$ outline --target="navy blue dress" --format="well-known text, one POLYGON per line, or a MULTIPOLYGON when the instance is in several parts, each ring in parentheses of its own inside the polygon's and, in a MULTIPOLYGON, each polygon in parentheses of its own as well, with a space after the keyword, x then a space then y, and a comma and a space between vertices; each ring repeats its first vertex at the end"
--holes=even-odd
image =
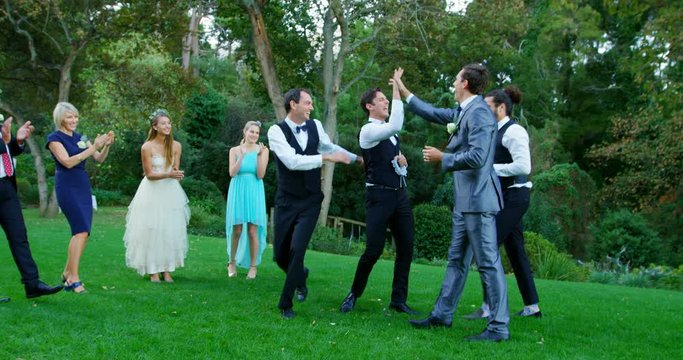
MULTIPOLYGON (((85 169, 85 160, 70 169, 65 167, 56 158, 53 153, 52 156, 56 164, 55 181, 55 188, 58 204, 70 224, 72 235, 84 232, 90 233, 93 214, 92 203, 92 197, 90 181, 85 169)), ((66 150, 69 156, 73 156, 86 150, 86 148, 79 148, 78 143, 81 138, 81 134, 75 132, 70 136, 60 131, 51 132, 47 137, 47 149, 51 142, 58 142, 62 144, 66 150)))

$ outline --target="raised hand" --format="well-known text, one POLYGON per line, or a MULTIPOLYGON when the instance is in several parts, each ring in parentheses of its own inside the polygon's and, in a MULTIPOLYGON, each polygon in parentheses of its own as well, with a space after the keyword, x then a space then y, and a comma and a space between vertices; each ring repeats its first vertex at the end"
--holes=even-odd
POLYGON ((32 133, 35 129, 33 125, 32 125, 30 121, 26 121, 17 131, 16 138, 18 142, 22 142, 30 137, 32 133))
POLYGON ((110 145, 114 142, 115 138, 115 133, 112 131, 110 131, 106 134, 107 138, 104 144, 106 145, 110 145))
POLYGON ((263 153, 266 154, 270 151, 269 150, 263 143, 259 143, 259 149, 257 153, 257 155, 259 155, 263 153))
POLYGON ((107 134, 98 134, 95 140, 94 141, 94 146, 98 149, 102 148, 106 143, 108 141, 109 135, 107 134))

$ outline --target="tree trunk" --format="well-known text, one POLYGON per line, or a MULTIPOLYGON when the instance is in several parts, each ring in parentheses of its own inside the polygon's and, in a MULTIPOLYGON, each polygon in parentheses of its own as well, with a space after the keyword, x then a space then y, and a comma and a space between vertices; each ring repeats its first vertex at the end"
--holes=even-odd
MULTIPOLYGON (((323 56, 323 75, 325 94, 325 102, 323 115, 325 130, 329 137, 334 141, 336 137, 337 117, 336 118, 337 107, 337 103, 343 70, 344 62, 349 50, 349 44, 348 29, 341 5, 338 1, 330 1, 330 5, 325 14, 323 28, 324 47, 323 56), (337 44, 334 41, 337 28, 341 31, 341 41, 337 55, 335 58, 334 49, 337 44)), ((326 221, 329 211, 333 190, 333 177, 335 166, 334 162, 323 165, 322 174, 322 189, 324 196, 318 221, 319 225, 326 225, 326 221)))
MULTIPOLYGON (((72 45, 71 49, 64 63, 61 67, 60 73, 59 92, 59 96, 58 98, 60 102, 69 102, 70 88, 72 83, 71 78, 71 71, 75 60, 79 52, 85 45, 88 41, 84 41, 77 45, 72 45)), ((47 207, 45 212, 40 211, 42 215, 48 218, 54 218, 58 213, 58 207, 55 190, 53 187, 47 207)), ((37 172, 39 187, 41 182, 44 182, 46 187, 45 192, 47 192, 47 182, 45 178, 40 179, 37 172)), ((44 171, 42 176, 45 177, 44 171)), ((41 156, 39 152, 37 156, 41 156)), ((37 167, 35 171, 39 171, 37 167)), ((39 192, 43 190, 40 188, 39 192)))
MULTIPOLYGON (((46 179, 46 172, 41 153, 41 148, 33 137, 29 137, 26 141, 28 145, 30 152, 33 157, 36 174, 37 184, 39 196, 39 207, 41 216, 45 215, 48 205, 48 187, 46 179)), ((21 115, 14 111, 12 109, 9 105, 0 100, 0 108, 12 115, 19 127, 23 125, 25 121, 21 115)))
MULTIPOLYGON (((192 56, 197 57, 199 52, 198 39, 198 26, 203 14, 202 6, 198 5, 190 10, 191 14, 188 31, 183 38, 182 57, 182 67, 185 72, 189 74, 191 67, 191 62, 192 56)), ((192 68, 192 74, 196 77, 198 77, 198 69, 192 68)))
POLYGON ((284 119, 286 115, 284 104, 284 99, 281 91, 274 64, 271 48, 267 34, 261 10, 263 5, 263 0, 242 0, 242 4, 249 16, 252 26, 252 32, 255 50, 261 68, 261 72, 277 119, 284 119))

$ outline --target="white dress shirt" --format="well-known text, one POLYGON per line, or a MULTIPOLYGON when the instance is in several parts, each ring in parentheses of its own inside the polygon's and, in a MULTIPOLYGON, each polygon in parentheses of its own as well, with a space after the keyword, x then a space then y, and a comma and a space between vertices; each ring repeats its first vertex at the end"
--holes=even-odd
MULTIPOLYGON (((305 155, 297 154, 294 148, 288 143, 282 130, 277 124, 270 127, 268 131, 269 147, 286 167, 291 170, 299 170, 303 171, 321 167, 323 162, 321 153, 322 154, 332 153, 336 151, 342 151, 348 155, 352 162, 356 160, 357 156, 336 144, 332 143, 322 126, 321 122, 317 120, 313 120, 317 129, 319 141, 317 150, 320 154, 316 155, 305 155)), ((308 140, 308 131, 295 132, 298 125, 286 117, 284 121, 290 128, 294 136, 301 148, 305 150, 308 140)))
MULTIPOLYGON (((502 144, 510 153, 512 157, 512 163, 502 164, 494 164, 494 170, 499 177, 509 177, 521 175, 529 175, 531 171, 531 166, 529 142, 529 138, 525 129, 518 124, 512 124, 506 131, 502 139, 502 144)), ((507 116, 498 122, 498 129, 501 128, 511 120, 507 116)), ((521 184, 514 184, 509 187, 532 187, 531 181, 521 184)))
POLYGON ((397 99, 392 99, 391 113, 388 122, 377 119, 369 118, 368 123, 362 127, 359 136, 359 144, 362 149, 369 149, 375 146, 385 139, 390 139, 393 144, 396 145, 397 141, 394 135, 398 134, 402 128, 404 121, 404 111, 402 101, 397 99))

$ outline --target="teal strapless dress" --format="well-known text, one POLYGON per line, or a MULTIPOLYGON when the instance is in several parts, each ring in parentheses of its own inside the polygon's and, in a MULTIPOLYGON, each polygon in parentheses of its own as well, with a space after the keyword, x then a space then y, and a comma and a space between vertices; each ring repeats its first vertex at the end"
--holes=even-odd
POLYGON ((227 253, 230 258, 232 229, 234 225, 243 224, 235 260, 238 267, 248 268, 251 264, 251 258, 248 235, 248 222, 258 226, 258 239, 259 245, 256 265, 261 264, 262 254, 266 247, 267 223, 267 217, 264 185, 263 180, 257 177, 257 151, 245 153, 241 166, 237 175, 230 180, 226 208, 226 221, 227 253))

